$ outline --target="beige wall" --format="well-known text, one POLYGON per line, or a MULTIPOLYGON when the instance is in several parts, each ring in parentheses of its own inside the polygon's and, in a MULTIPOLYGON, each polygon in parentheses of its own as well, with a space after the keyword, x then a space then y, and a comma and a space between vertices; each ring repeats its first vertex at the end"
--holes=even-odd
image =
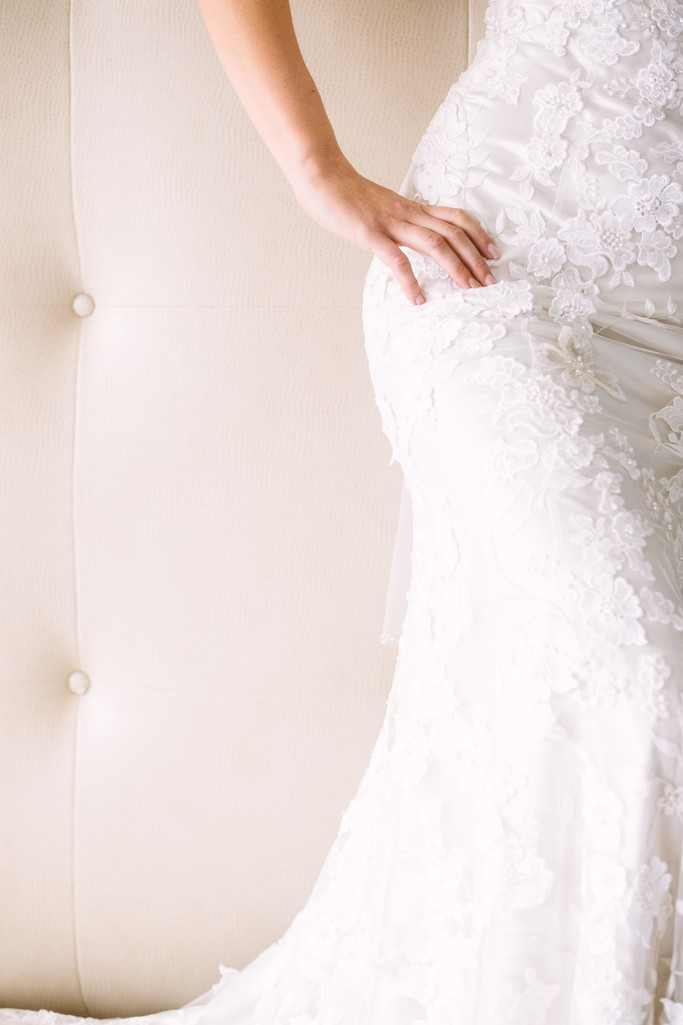
MULTIPOLYGON (((4 112, 0 215, 0 470, 4 491, 0 514, 0 771, 2 915, 0 926, 0 1005, 41 1007, 97 1016, 142 1013, 187 1002, 218 979, 218 962, 241 967, 281 934, 309 894, 347 803, 357 787, 381 723, 396 651, 379 643, 401 480, 381 429, 366 370, 359 299, 369 258, 307 220, 231 92, 194 0, 54 0, 50 3, 4 0, 0 6, 1 78, 4 112), (92 296, 95 311, 82 317, 70 305, 79 292, 92 296)), ((441 0, 297 0, 293 10, 304 50, 347 154, 364 174, 398 188, 420 135, 481 31, 480 5, 441 0)))

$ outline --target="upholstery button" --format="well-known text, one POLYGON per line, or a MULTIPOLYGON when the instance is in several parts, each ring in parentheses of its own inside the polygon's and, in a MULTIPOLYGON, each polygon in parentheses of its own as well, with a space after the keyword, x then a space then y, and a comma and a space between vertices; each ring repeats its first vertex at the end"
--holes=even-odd
POLYGON ((67 681, 69 690, 75 694, 82 695, 86 693, 90 686, 90 681, 88 677, 84 672, 77 671, 70 674, 67 681))
POLYGON ((74 313, 80 317, 86 317, 92 314, 95 308, 95 304, 94 301, 90 295, 86 293, 79 293, 74 298, 72 302, 72 309, 74 313))

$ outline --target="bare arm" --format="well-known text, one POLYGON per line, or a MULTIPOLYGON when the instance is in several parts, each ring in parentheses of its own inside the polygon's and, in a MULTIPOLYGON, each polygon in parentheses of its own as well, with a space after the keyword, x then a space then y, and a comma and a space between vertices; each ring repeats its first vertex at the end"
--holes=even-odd
POLYGON ((418 204, 361 176, 340 150, 321 98, 300 52, 288 0, 198 0, 207 28, 221 62, 244 107, 290 183, 301 207, 324 227, 379 257, 394 273, 411 302, 424 301, 409 262, 400 245, 431 256, 463 288, 487 284, 493 280, 486 260, 497 256, 491 240, 474 218, 462 210, 418 204))

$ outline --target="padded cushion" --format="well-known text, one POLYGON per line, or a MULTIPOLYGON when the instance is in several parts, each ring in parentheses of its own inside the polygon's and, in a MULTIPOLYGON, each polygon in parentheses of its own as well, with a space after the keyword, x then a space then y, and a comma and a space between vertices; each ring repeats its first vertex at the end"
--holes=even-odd
MULTIPOLYGON (((231 91, 194 0, 30 3, 4 0, 0 7, 0 91, 3 97, 0 395, 0 615, 3 643, 0 670, 0 878, 4 879, 0 944, 0 1004, 104 1016, 142 1014, 184 1003, 217 981, 219 961, 240 968, 281 935, 306 900, 368 759, 383 716, 396 654, 379 642, 402 481, 381 428, 366 368, 359 299, 370 256, 327 234, 305 216, 231 91)), ((297 0, 293 7, 302 45, 347 155, 364 174, 397 188, 426 123, 461 68, 481 27, 464 5, 439 0, 418 11, 408 0, 297 0)))

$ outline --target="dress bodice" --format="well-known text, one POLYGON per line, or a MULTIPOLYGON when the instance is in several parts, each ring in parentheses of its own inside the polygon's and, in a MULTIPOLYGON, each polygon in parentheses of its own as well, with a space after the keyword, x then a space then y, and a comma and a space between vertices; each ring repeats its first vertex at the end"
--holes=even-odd
MULTIPOLYGON (((411 341, 384 353, 386 372, 405 385, 401 400, 384 398, 379 383, 376 388, 386 431, 407 477, 412 473, 408 443, 422 417, 428 416, 448 358, 448 372, 474 351, 494 348, 509 319, 528 317, 553 342, 535 347, 538 367, 550 367, 583 392, 625 401, 619 374, 600 369, 595 347, 610 338, 633 348, 647 348, 654 336, 659 355, 676 360, 682 357, 683 288, 683 4, 669 0, 490 0, 486 13, 486 32, 471 63, 452 87, 419 143, 401 191, 427 204, 461 206, 475 215, 496 241, 503 258, 493 266, 498 285, 463 292, 430 257, 406 250, 428 301, 424 308, 411 309, 389 269, 374 260, 365 290, 366 325, 377 322, 377 339, 409 328, 411 341)), ((368 343, 371 359, 383 351, 379 340, 368 343)), ((404 545, 393 566, 407 562, 404 545)))
MULTIPOLYGON (((402 191, 423 203, 467 207, 497 240, 503 255, 496 278, 529 283, 536 308, 563 325, 590 321, 597 312, 652 317, 677 325, 683 304, 683 83, 683 3, 668 0, 493 0, 486 11, 486 32, 471 63, 451 89, 419 143, 402 191)), ((415 255, 414 267, 433 296, 453 293, 457 287, 429 258, 415 255)), ((492 304, 504 289, 489 290, 492 304)), ((381 271, 388 289, 394 288, 389 275, 381 271)), ((367 300, 372 302, 372 273, 367 300)))

